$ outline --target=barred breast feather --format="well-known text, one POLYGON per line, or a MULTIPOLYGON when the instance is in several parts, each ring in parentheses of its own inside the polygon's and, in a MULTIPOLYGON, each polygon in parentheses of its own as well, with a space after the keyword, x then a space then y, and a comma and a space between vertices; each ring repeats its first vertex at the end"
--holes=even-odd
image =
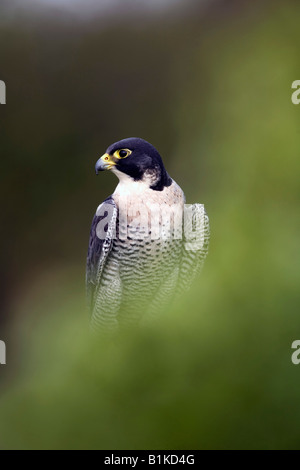
POLYGON ((185 217, 184 205, 185 201, 184 195, 180 187, 172 180, 172 184, 161 191, 154 191, 146 184, 141 182, 127 186, 123 184, 118 186, 114 194, 100 205, 92 223, 87 266, 87 283, 88 299, 91 312, 91 324, 93 329, 114 329, 133 325, 149 321, 164 309, 180 291, 187 290, 199 271, 207 254, 209 237, 209 221, 202 204, 189 205, 190 216, 185 217), (173 219, 181 220, 181 234, 177 237, 169 233, 173 226, 168 216, 171 209, 173 219), (154 218, 160 227, 158 236, 154 236, 153 227, 150 223, 154 218), (142 214, 146 216, 148 223, 141 223, 142 214), (124 209, 127 215, 124 219, 124 209), (141 217, 136 223, 137 216, 141 217))

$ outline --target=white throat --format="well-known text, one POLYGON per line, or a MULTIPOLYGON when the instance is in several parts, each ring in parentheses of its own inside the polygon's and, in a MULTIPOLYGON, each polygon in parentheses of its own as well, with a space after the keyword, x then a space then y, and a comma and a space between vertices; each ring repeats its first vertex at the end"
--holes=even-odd
POLYGON ((125 173, 122 172, 112 167, 112 172, 118 177, 119 183, 116 188, 114 193, 121 196, 128 195, 132 196, 135 194, 140 194, 149 190, 151 185, 153 184, 153 178, 149 175, 145 174, 142 180, 136 181, 131 177, 125 173))

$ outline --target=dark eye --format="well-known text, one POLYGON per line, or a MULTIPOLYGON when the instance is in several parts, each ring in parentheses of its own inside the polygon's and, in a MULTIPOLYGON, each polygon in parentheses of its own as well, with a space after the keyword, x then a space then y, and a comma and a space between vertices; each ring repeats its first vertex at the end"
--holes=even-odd
POLYGON ((132 151, 128 149, 124 148, 126 149, 121 149, 117 150, 114 152, 114 156, 119 159, 123 159, 129 156, 130 154, 131 156, 132 151))
POLYGON ((128 156, 129 152, 126 150, 123 149, 119 151, 119 156, 122 158, 126 158, 128 156))
POLYGON ((126 149, 121 149, 119 150, 118 150, 114 153, 115 157, 120 158, 125 158, 132 154, 132 150, 126 149))

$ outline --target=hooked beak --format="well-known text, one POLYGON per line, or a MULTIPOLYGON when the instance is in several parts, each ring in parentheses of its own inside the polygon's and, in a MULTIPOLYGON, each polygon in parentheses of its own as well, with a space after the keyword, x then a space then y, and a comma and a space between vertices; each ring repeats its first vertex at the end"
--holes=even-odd
POLYGON ((116 163, 108 153, 106 153, 98 160, 95 167, 96 173, 98 176, 99 171, 110 170, 114 165, 115 167, 116 163))

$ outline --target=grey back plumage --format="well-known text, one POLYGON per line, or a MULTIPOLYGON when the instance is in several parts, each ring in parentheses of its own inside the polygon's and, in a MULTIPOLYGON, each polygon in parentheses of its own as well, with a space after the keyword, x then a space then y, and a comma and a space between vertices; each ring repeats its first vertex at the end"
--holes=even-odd
POLYGON ((91 312, 93 311, 104 267, 113 244, 113 240, 116 233, 116 227, 118 212, 117 207, 112 197, 109 197, 100 205, 93 219, 91 228, 87 261, 86 280, 87 298, 88 306, 91 312), (98 226, 103 222, 103 233, 98 233, 102 228, 98 226))
POLYGON ((187 210, 190 216, 185 218, 184 231, 184 242, 182 246, 182 254, 179 279, 178 288, 179 291, 185 291, 189 289, 195 278, 201 271, 208 252, 210 236, 210 230, 209 219, 203 204, 192 204, 187 210))

